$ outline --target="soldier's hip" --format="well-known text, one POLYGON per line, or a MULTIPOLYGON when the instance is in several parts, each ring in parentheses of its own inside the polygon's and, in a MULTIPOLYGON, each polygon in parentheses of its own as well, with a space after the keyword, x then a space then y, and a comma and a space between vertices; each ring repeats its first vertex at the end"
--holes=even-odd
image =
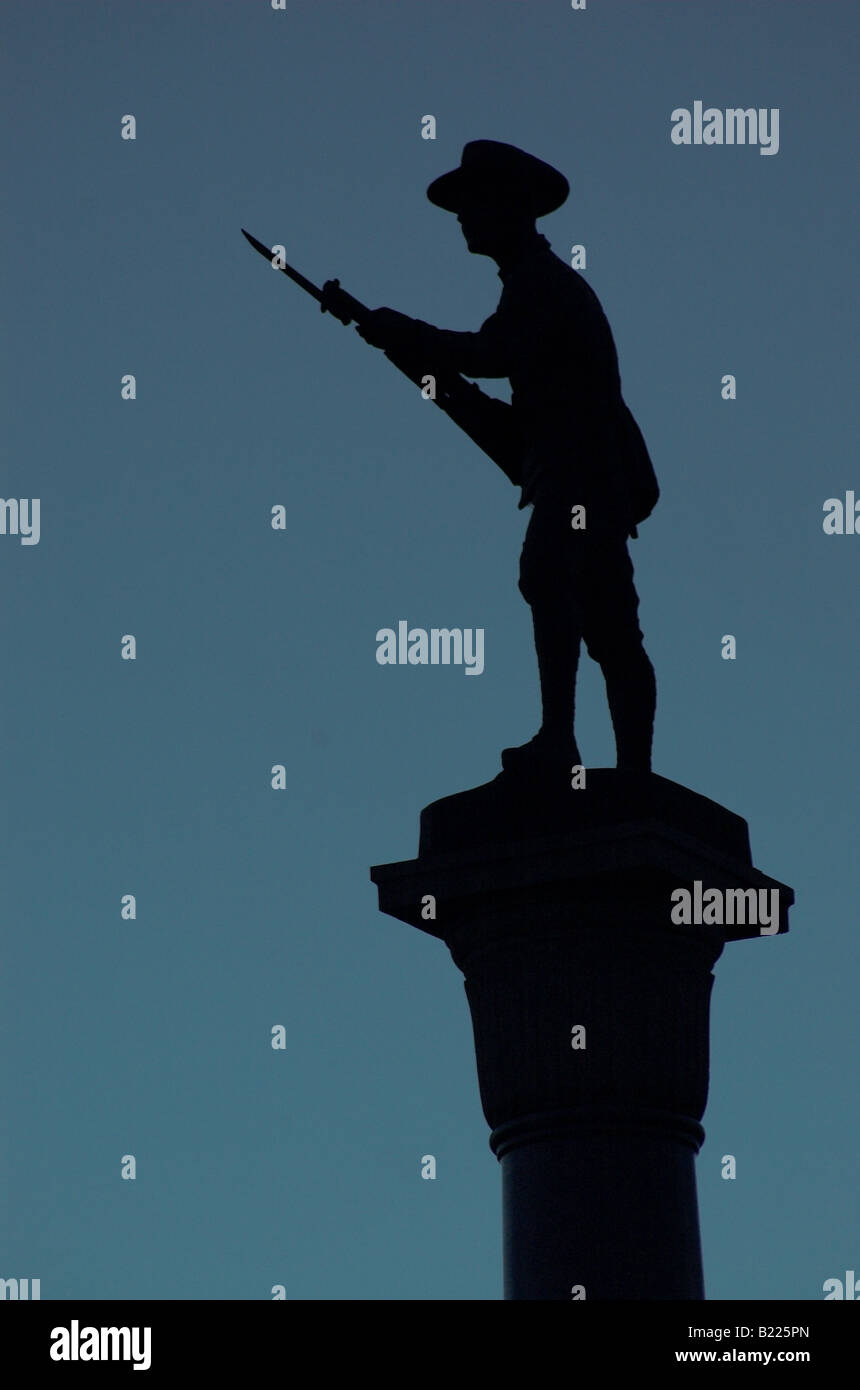
POLYGON ((519 589, 528 604, 563 608, 584 633, 587 628, 597 646, 605 642, 642 640, 638 621, 638 596, 634 587, 633 567, 627 548, 626 522, 594 497, 578 502, 563 493, 537 496, 529 521, 520 558, 519 589))

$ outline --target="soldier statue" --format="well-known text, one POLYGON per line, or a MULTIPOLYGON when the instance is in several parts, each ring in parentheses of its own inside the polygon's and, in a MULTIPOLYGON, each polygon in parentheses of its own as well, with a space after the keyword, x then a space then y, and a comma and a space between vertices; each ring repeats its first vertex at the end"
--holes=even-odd
POLYGON ((550 165, 510 145, 481 139, 465 145, 460 166, 436 179, 427 190, 431 203, 456 214, 469 252, 495 260, 503 287, 498 307, 477 332, 445 331, 387 308, 371 311, 357 329, 375 347, 408 353, 413 359, 476 378, 508 378, 511 388, 510 416, 522 442, 520 508, 532 507, 520 559, 519 588, 532 612, 542 703, 542 724, 527 744, 502 751, 503 770, 512 776, 543 777, 555 768, 582 766, 574 732, 575 684, 581 640, 604 674, 619 769, 649 771, 657 685, 638 621, 638 601, 627 542, 656 499, 656 480, 650 505, 637 511, 636 479, 641 483, 643 465, 654 476, 641 434, 623 400, 615 342, 598 298, 579 273, 556 255, 535 226, 536 219, 561 207, 570 190, 566 178, 550 165))

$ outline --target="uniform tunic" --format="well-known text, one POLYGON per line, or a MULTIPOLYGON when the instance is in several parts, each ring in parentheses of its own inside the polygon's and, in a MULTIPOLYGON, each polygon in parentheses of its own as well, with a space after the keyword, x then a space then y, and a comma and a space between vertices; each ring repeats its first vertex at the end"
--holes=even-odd
POLYGON ((632 567, 625 542, 634 524, 624 475, 625 421, 617 354, 611 330, 597 296, 583 278, 553 252, 546 238, 537 234, 517 259, 498 272, 504 286, 498 307, 477 332, 449 332, 415 320, 415 348, 426 363, 437 361, 469 378, 509 378, 511 404, 525 447, 519 507, 535 504, 521 555, 519 588, 528 602, 563 608, 584 638, 590 654, 601 663, 642 642, 632 567), (571 508, 586 507, 586 530, 571 529, 571 508))
POLYGON ((513 413, 526 444, 520 508, 533 501, 543 486, 577 495, 582 504, 589 498, 604 513, 600 520, 629 529, 629 515, 618 461, 620 417, 624 408, 615 342, 599 301, 584 279, 553 252, 546 238, 538 234, 516 261, 498 272, 504 287, 498 307, 477 332, 448 332, 416 320, 416 346, 428 362, 434 358, 470 378, 509 378, 513 413))

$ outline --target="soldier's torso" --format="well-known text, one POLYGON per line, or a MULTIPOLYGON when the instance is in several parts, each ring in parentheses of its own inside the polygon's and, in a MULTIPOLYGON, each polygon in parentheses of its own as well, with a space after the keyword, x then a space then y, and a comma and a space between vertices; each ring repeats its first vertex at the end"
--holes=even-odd
POLYGON ((544 243, 504 276, 504 287, 497 313, 509 347, 512 403, 526 446, 521 507, 541 496, 572 489, 578 500, 604 510, 613 502, 620 507, 622 480, 617 446, 619 411, 622 405, 618 360, 611 329, 596 294, 581 276, 564 262, 544 243))
POLYGON ((522 260, 506 276, 497 312, 500 328, 508 340, 511 366, 510 377, 515 407, 526 417, 539 410, 568 413, 578 410, 597 412, 611 407, 620 393, 618 361, 610 327, 597 297, 580 274, 564 263, 542 238, 543 245, 522 260))

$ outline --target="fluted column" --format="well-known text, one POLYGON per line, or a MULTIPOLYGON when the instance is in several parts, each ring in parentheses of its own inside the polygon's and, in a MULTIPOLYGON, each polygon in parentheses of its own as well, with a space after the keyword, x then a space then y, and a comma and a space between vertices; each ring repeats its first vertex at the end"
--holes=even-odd
POLYGON ((381 909, 444 940, 463 975, 473 1023, 482 1104, 502 1173, 506 1299, 700 1299, 704 1297, 694 1165, 708 1092, 709 1003, 715 964, 727 940, 762 935, 759 924, 708 925, 672 922, 672 890, 759 888, 779 894, 778 933, 786 930, 791 890, 753 869, 745 821, 707 799, 652 774, 589 770, 587 789, 533 800, 501 779, 425 808, 418 859, 373 869, 381 909))

